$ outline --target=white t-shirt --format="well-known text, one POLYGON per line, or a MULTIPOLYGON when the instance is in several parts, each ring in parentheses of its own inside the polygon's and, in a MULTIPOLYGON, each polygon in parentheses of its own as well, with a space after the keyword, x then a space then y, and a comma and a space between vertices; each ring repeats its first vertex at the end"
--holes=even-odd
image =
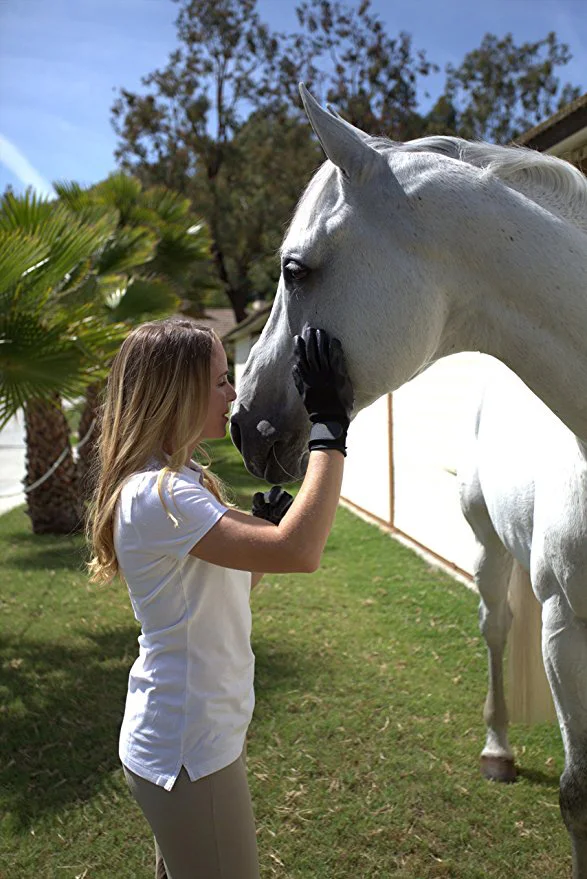
POLYGON ((179 473, 163 478, 162 492, 165 503, 178 524, 173 523, 161 501, 157 486, 160 469, 155 463, 151 469, 132 475, 124 484, 115 514, 114 541, 119 566, 127 584, 134 613, 142 629, 139 639, 140 653, 130 672, 125 712, 120 735, 119 752, 122 763, 138 775, 170 791, 183 765, 193 781, 231 764, 240 755, 254 707, 254 656, 251 648, 250 573, 216 566, 188 554, 227 510, 201 483, 199 470, 183 467, 179 473))

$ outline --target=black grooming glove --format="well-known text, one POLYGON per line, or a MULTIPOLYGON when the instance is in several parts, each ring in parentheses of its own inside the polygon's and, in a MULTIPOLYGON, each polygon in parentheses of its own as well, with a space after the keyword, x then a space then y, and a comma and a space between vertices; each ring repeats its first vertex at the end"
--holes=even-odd
POLYGON ((346 455, 346 437, 353 405, 353 390, 347 371, 341 345, 338 339, 331 338, 325 330, 305 326, 301 336, 294 336, 294 365, 292 371, 295 384, 307 411, 312 425, 308 447, 310 451, 318 449, 336 449, 346 455))
POLYGON ((293 502, 293 496, 279 486, 273 486, 270 490, 264 493, 258 492, 254 494, 252 504, 252 515, 278 525, 293 502))

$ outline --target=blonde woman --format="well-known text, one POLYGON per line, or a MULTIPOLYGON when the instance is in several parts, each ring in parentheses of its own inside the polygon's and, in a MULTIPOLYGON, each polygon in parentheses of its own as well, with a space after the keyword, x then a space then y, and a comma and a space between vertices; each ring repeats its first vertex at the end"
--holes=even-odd
POLYGON ((309 462, 304 482, 295 500, 277 488, 255 499, 253 516, 228 508, 219 480, 193 460, 200 441, 224 436, 235 391, 228 380, 226 355, 217 335, 189 320, 171 319, 143 324, 128 335, 114 361, 107 386, 100 438, 100 469, 91 522, 92 580, 106 583, 119 574, 126 582, 135 615, 141 627, 139 656, 131 669, 119 751, 129 787, 156 836, 156 879, 256 879, 259 875, 254 822, 243 755, 247 729, 252 715, 254 658, 250 643, 250 590, 265 572, 311 572, 318 567, 339 499, 352 393, 339 344, 321 330, 307 329, 295 340, 294 379, 312 422, 309 462))

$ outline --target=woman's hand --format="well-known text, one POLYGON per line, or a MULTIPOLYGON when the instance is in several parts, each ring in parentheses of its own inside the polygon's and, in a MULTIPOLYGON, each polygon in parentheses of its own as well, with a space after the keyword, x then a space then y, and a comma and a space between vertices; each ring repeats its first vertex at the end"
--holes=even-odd
POLYGON ((312 424, 309 443, 310 452, 316 449, 334 449, 346 454, 346 436, 351 417, 354 399, 352 385, 349 378, 341 345, 338 339, 330 337, 326 331, 308 326, 303 329, 301 336, 294 337, 294 364, 292 371, 294 381, 312 424))
POLYGON ((282 519, 293 502, 293 496, 279 486, 273 486, 270 490, 264 493, 258 492, 253 496, 252 509, 252 515, 270 522, 275 525, 279 525, 282 519))

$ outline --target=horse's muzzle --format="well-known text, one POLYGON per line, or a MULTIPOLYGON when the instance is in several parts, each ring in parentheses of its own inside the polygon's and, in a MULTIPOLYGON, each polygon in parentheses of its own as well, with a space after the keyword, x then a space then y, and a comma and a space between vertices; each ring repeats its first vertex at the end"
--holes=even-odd
POLYGON ((307 455, 303 454, 305 443, 301 445, 301 451, 296 451, 299 445, 292 436, 290 440, 283 439, 271 422, 263 419, 256 424, 249 423, 248 412, 241 410, 233 414, 230 421, 230 434, 234 444, 242 456, 247 470, 256 477, 275 484, 286 483, 298 480, 303 476, 307 463, 307 455))
POLYGON ((242 437, 240 428, 233 416, 230 421, 230 425, 229 430, 232 441, 236 448, 242 455, 242 437))

